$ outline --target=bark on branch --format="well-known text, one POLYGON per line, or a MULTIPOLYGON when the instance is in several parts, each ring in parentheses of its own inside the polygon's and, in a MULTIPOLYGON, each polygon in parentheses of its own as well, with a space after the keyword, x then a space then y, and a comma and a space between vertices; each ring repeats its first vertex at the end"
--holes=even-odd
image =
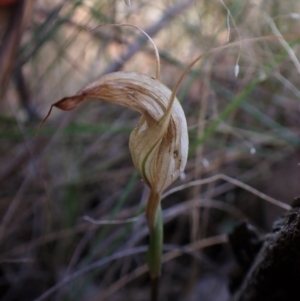
POLYGON ((293 208, 276 221, 274 224, 272 233, 268 234, 265 238, 261 248, 254 260, 240 287, 230 300, 233 301, 273 301, 300 300, 300 284, 299 280, 300 272, 300 200, 299 198, 294 201, 293 208))

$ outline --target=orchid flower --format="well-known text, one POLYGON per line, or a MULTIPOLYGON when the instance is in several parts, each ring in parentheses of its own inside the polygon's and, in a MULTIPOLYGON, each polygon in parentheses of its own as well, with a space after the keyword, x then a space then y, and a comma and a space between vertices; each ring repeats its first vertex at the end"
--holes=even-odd
POLYGON ((122 24, 121 26, 131 26, 139 29, 149 38, 155 49, 157 69, 155 78, 140 73, 120 71, 107 74, 102 76, 72 96, 66 97, 52 105, 44 121, 49 117, 53 106, 65 111, 71 110, 88 99, 98 99, 123 106, 139 112, 141 117, 137 125, 131 133, 129 141, 129 148, 133 162, 139 174, 150 190, 146 207, 146 216, 150 233, 150 243, 147 257, 150 274, 153 279, 159 278, 161 267, 162 243, 163 238, 161 210, 160 204, 162 192, 176 180, 184 169, 187 161, 188 151, 188 135, 186 119, 182 108, 175 95, 177 87, 172 91, 160 82, 159 78, 160 72, 160 64, 158 51, 153 41, 144 31, 132 25, 122 24))

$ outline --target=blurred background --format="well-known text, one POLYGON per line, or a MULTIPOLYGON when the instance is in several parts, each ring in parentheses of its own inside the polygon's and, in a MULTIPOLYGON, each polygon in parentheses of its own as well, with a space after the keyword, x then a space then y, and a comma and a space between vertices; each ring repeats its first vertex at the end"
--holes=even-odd
POLYGON ((285 210, 269 203, 272 198, 288 204, 300 193, 300 138, 300 62, 299 32, 300 4, 298 0, 219 0, 209 1, 187 0, 132 0, 130 6, 122 0, 25 1, 0 1, 1 44, 0 59, 1 98, 0 107, 0 299, 4 301, 23 300, 149 300, 149 280, 145 266, 145 251, 148 241, 148 233, 143 211, 148 191, 134 169, 128 147, 128 137, 140 117, 137 113, 121 107, 94 100, 88 101, 69 113, 55 109, 35 139, 34 134, 53 102, 75 93, 86 84, 106 73, 121 70, 133 71, 155 76, 155 58, 152 46, 138 31, 128 27, 102 27, 92 30, 101 24, 129 23, 144 29, 155 41, 161 56, 161 81, 171 89, 188 63, 198 55, 219 46, 234 42, 234 46, 211 54, 194 66, 180 86, 178 97, 186 114, 189 130, 190 152, 185 174, 175 182, 162 203, 165 225, 165 260, 161 282, 161 300, 203 300, 226 301, 229 296, 228 284, 235 262, 230 248, 223 238, 241 221, 248 221, 263 234, 270 230, 273 222, 285 210), (207 179, 204 183, 191 181, 207 179))

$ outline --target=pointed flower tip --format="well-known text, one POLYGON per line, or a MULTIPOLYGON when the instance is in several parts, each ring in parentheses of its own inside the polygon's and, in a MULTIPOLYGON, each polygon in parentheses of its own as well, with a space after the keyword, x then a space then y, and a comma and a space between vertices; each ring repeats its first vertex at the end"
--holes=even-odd
POLYGON ((81 103, 89 98, 98 99, 121 105, 140 112, 142 116, 136 127, 131 133, 129 144, 131 154, 134 164, 141 176, 151 189, 159 194, 175 180, 176 180, 184 169, 187 160, 188 148, 188 136, 186 120, 184 113, 180 104, 175 96, 171 106, 168 105, 171 99, 172 91, 170 90, 159 81, 143 74, 132 72, 115 72, 103 76, 80 91, 76 95, 64 98, 52 105, 66 111, 73 109, 81 103))

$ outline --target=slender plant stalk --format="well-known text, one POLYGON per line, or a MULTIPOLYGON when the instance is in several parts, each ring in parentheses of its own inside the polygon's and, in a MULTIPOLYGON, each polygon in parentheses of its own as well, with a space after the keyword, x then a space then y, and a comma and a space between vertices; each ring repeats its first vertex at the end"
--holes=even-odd
POLYGON ((147 261, 151 278, 151 301, 157 301, 158 297, 158 293, 159 279, 161 271, 161 259, 162 255, 163 235, 163 227, 162 214, 161 205, 159 204, 156 214, 155 223, 153 227, 150 227, 150 241, 147 253, 147 261))
POLYGON ((156 301, 158 300, 159 286, 159 279, 161 278, 157 277, 156 278, 152 278, 151 281, 151 301, 156 301))

